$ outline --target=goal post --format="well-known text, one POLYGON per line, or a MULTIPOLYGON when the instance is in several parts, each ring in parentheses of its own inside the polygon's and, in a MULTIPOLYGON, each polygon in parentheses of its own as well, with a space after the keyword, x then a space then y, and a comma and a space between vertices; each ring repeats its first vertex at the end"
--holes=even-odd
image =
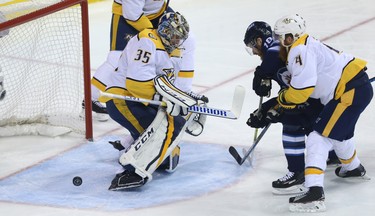
POLYGON ((88 11, 88 0, 9 0, 0 2, 0 81, 3 80, 0 87, 0 95, 2 88, 5 93, 3 98, 0 102, 0 136, 9 136, 29 134, 37 134, 55 136, 72 131, 81 134, 85 134, 86 139, 92 140, 93 136, 91 104, 89 28, 88 11), (85 109, 82 108, 82 101, 90 102, 85 104, 85 109))

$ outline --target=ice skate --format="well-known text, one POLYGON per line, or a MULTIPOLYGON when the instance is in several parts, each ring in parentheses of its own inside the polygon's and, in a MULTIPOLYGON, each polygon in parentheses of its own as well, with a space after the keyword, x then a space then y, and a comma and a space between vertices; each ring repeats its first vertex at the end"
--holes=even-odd
POLYGON ((289 172, 286 175, 281 178, 277 180, 272 182, 272 185, 273 189, 272 193, 276 195, 290 195, 303 193, 307 191, 307 188, 303 186, 304 180, 305 182, 304 174, 303 172, 299 173, 289 172))
POLYGON ((112 181, 110 186, 108 190, 114 191, 126 189, 134 188, 142 186, 147 182, 148 178, 143 178, 134 172, 127 170, 126 170, 121 173, 116 174, 115 178, 112 181))
POLYGON ((327 161, 327 166, 336 167, 340 165, 341 163, 341 162, 337 156, 334 150, 331 150, 329 153, 327 161))
POLYGON ((111 144, 116 150, 121 151, 125 149, 123 145, 122 145, 120 140, 117 140, 113 141, 108 141, 110 145, 111 144))
MULTIPOLYGON (((92 101, 92 118, 95 120, 102 122, 108 121, 109 118, 108 113, 106 107, 102 105, 99 101, 92 101)), ((85 108, 85 103, 83 100, 82 105, 83 111, 85 108)))
POLYGON ((301 195, 295 197, 291 197, 289 200, 290 206, 289 205, 289 210, 293 212, 321 212, 326 210, 326 207, 324 202, 325 200, 324 192, 322 187, 310 187, 307 192, 301 195))
POLYGON ((335 173, 338 177, 347 178, 361 178, 366 180, 370 180, 371 179, 370 177, 366 175, 366 171, 362 164, 360 164, 356 169, 348 171, 349 170, 344 170, 342 166, 336 168, 335 173))

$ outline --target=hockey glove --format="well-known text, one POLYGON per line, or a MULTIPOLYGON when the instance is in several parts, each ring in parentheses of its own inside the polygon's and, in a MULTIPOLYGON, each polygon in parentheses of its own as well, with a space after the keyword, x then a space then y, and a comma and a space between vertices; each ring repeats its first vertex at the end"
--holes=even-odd
POLYGON ((253 128, 262 128, 266 126, 267 124, 266 118, 265 117, 262 113, 257 110, 252 113, 251 113, 249 118, 246 123, 249 126, 253 128))
POLYGON ((284 110, 278 103, 276 106, 268 110, 266 118, 266 121, 270 123, 275 123, 280 122, 284 112, 284 110))
POLYGON ((185 116, 188 114, 188 109, 187 107, 183 107, 170 101, 165 101, 167 105, 166 110, 167 113, 172 116, 176 116, 180 115, 185 116))
POLYGON ((263 77, 259 74, 262 73, 260 72, 259 65, 254 73, 253 84, 253 89, 258 96, 264 96, 269 97, 272 86, 272 84, 271 79, 267 78, 261 78, 263 77))
POLYGON ((260 110, 261 110, 260 112, 257 110, 250 114, 250 116, 246 123, 251 127, 256 128, 262 128, 266 126, 269 121, 265 118, 267 118, 267 111, 268 111, 277 105, 277 99, 278 98, 274 97, 263 103, 260 110))

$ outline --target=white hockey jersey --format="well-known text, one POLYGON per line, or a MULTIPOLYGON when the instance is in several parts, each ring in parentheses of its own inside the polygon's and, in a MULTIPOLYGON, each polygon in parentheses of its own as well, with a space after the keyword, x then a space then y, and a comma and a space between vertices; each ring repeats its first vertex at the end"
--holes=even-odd
POLYGON ((304 102, 310 97, 320 99, 323 104, 327 104, 332 98, 339 99, 345 90, 345 85, 366 66, 367 62, 363 60, 356 58, 349 54, 339 52, 308 35, 306 33, 292 45, 288 54, 287 63, 287 68, 291 75, 290 87, 284 93, 285 102, 293 104, 299 104, 304 102))
POLYGON ((127 21, 131 25, 139 31, 140 31, 146 28, 152 28, 152 25, 150 21, 156 18, 162 14, 165 10, 167 6, 165 0, 114 0, 113 4, 112 9, 113 14, 122 15, 127 21))
MULTIPOLYGON (((156 93, 154 86, 153 79, 158 75, 164 74, 174 81, 175 86, 184 91, 190 91, 192 83, 193 65, 186 61, 193 58, 192 54, 193 50, 189 49, 185 52, 184 48, 176 49, 170 56, 166 51, 155 29, 145 29, 136 36, 131 39, 122 53, 116 70, 109 75, 107 74, 106 92, 148 99, 152 99, 156 93), (192 70, 181 71, 181 67, 185 67, 192 70), (188 57, 182 61, 184 56, 188 57)), ((183 45, 191 45, 187 39, 183 45)))

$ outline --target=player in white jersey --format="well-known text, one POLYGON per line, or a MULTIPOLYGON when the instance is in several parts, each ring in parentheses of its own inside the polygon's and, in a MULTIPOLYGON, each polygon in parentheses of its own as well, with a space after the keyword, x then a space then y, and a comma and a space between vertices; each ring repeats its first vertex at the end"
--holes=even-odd
MULTIPOLYGON (((2 69, 0 64, 0 102, 2 100, 3 100, 6 94, 6 91, 4 87, 4 76, 1 75, 2 73, 2 69)), ((0 38, 4 37, 9 34, 9 29, 1 31, 0 32, 0 38)), ((7 20, 4 14, 0 11, 0 23, 7 21, 7 20)))
POLYGON ((163 167, 170 171, 174 171, 178 163, 179 149, 178 144, 182 135, 195 115, 187 112, 187 107, 200 103, 200 98, 185 92, 184 89, 190 89, 191 84, 181 81, 177 75, 181 66, 182 57, 179 53, 184 42, 188 36, 189 27, 184 17, 177 12, 170 12, 162 16, 158 29, 145 29, 131 39, 121 55, 117 70, 107 79, 108 83, 105 92, 147 99, 158 100, 161 96, 167 104, 166 108, 146 103, 113 99, 106 101, 107 110, 111 118, 127 129, 134 140, 130 146, 123 146, 123 152, 120 157, 119 161, 123 168, 115 177, 112 182, 109 190, 118 190, 142 186, 152 179, 152 173, 158 168, 163 167))
POLYGON ((338 177, 363 177, 366 172, 357 155, 353 138, 355 126, 360 115, 373 98, 373 90, 366 73, 366 61, 345 53, 337 51, 305 33, 305 22, 302 17, 297 14, 293 14, 281 18, 276 22, 274 30, 275 36, 288 51, 287 56, 287 69, 291 74, 290 87, 279 93, 278 102, 283 109, 291 109, 304 102, 310 97, 320 99, 324 107, 313 126, 313 131, 309 135, 306 142, 305 186, 309 188, 308 192, 300 196, 289 198, 290 211, 305 212, 325 211, 325 202, 323 187, 328 151, 333 147, 342 164, 334 171, 338 177))
MULTIPOLYGON (((99 114, 97 118, 105 120, 107 118, 99 113, 106 113, 106 109, 98 102, 99 90, 104 91, 107 85, 106 79, 107 73, 111 73, 117 66, 117 64, 120 54, 127 44, 130 39, 141 31, 148 28, 157 28, 160 18, 164 12, 170 12, 174 11, 167 5, 169 1, 159 0, 115 0, 112 7, 112 13, 110 49, 107 59, 96 71, 92 80, 92 86, 91 90, 92 92, 93 110, 99 114)), ((179 75, 181 77, 192 80, 194 73, 194 58, 195 40, 191 33, 186 42, 185 48, 187 49, 186 52, 179 75)))
POLYGON ((117 67, 117 64, 120 54, 130 39, 132 37, 144 29, 149 28, 156 28, 159 19, 164 11, 171 10, 164 0, 114 0, 112 7, 112 18, 110 32, 110 51, 108 54, 107 59, 96 71, 92 80, 91 93, 92 91, 92 108, 95 113, 94 117, 100 121, 105 121, 108 119, 106 115, 102 115, 107 113, 106 109, 102 104, 98 102, 99 90, 104 91, 107 85, 106 81, 107 73, 110 73, 113 69, 117 67))

